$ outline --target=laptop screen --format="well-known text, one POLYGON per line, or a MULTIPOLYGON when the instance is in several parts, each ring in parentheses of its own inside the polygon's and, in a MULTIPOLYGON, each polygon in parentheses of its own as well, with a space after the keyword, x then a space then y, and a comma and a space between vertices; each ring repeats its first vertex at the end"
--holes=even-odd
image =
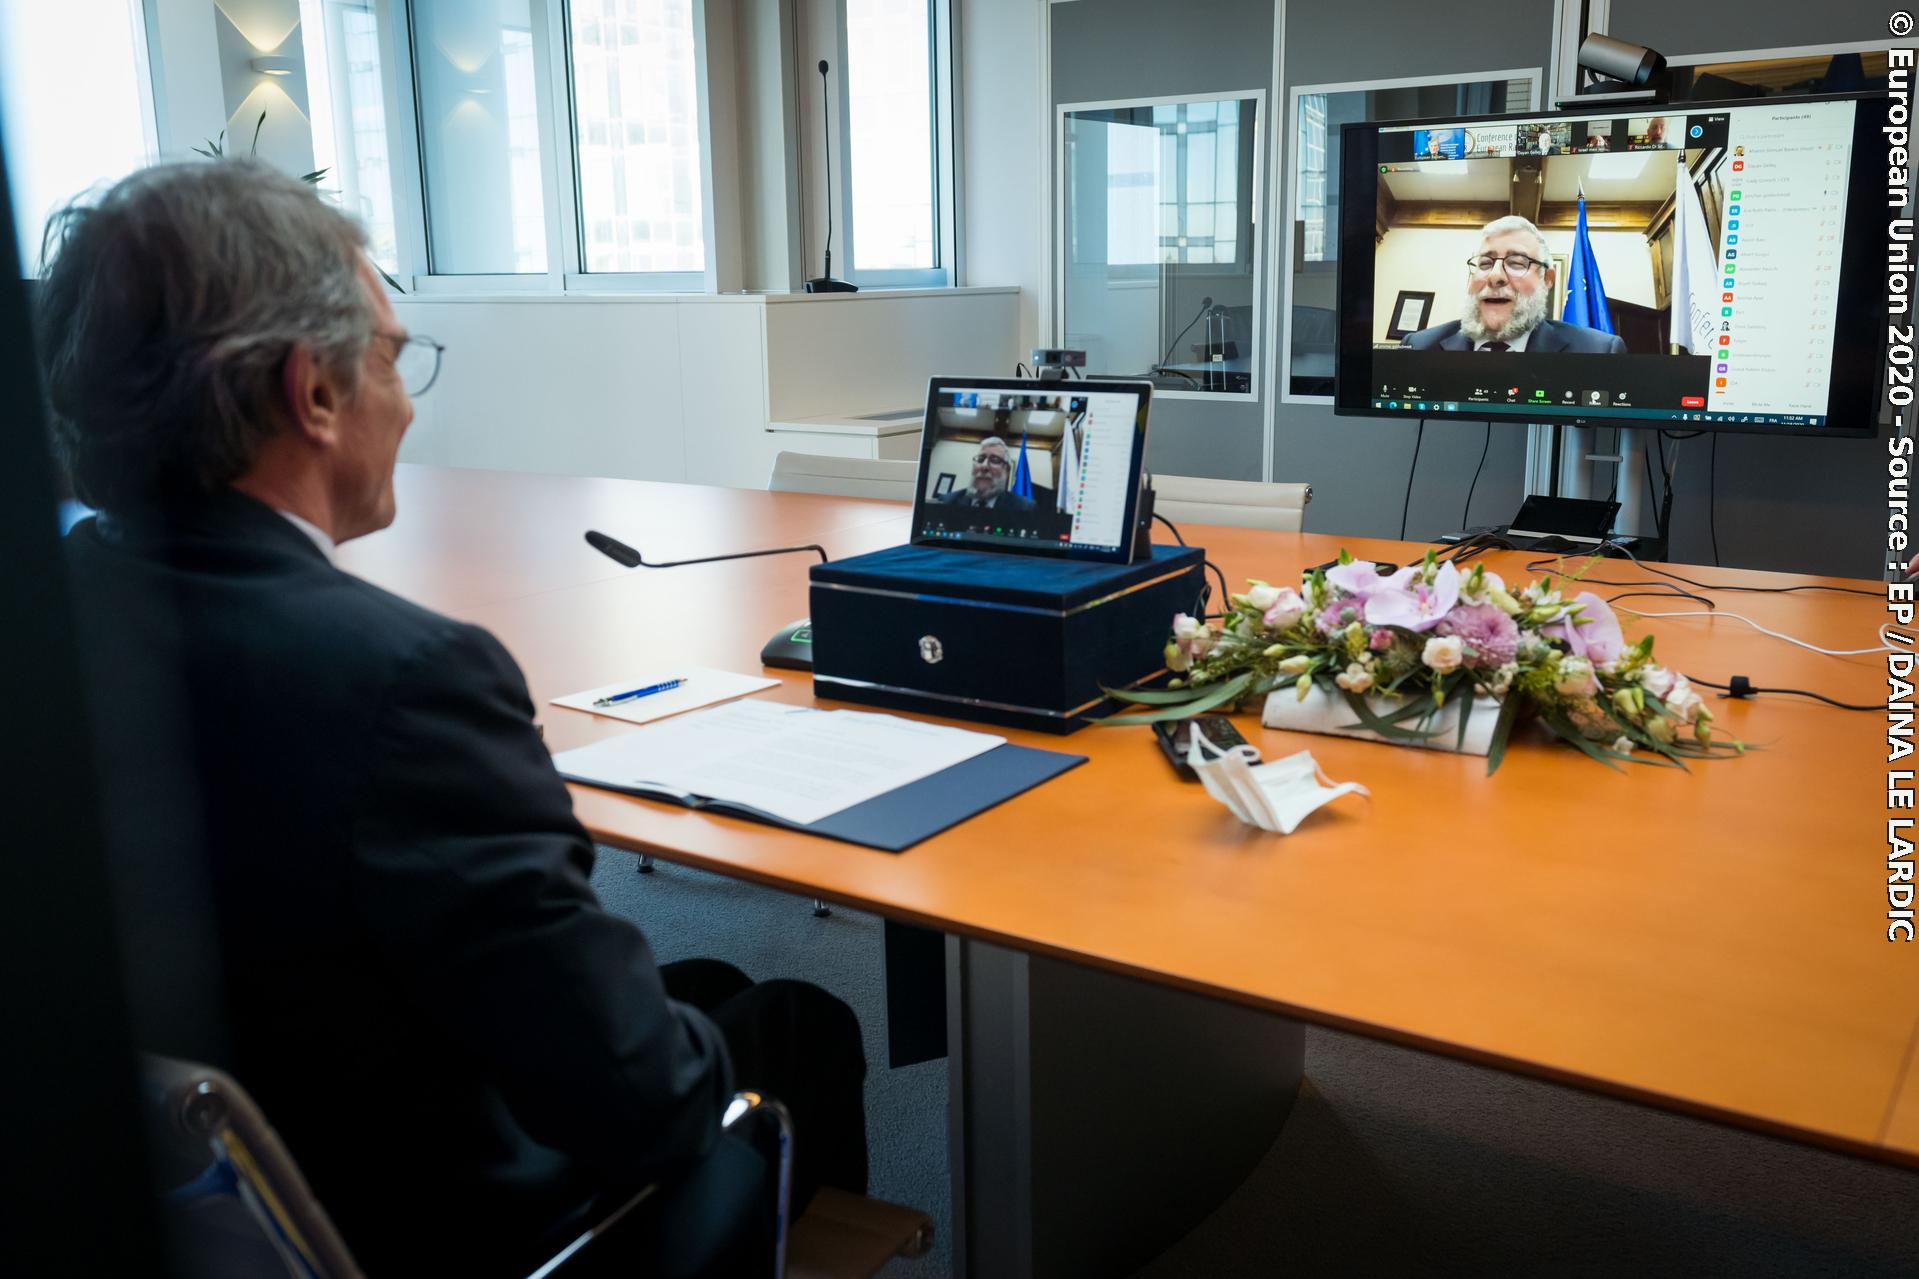
POLYGON ((1029 380, 934 378, 923 433, 913 535, 915 541, 1125 562, 1130 560, 1151 388, 1148 383, 1125 381, 1034 382, 1029 380))

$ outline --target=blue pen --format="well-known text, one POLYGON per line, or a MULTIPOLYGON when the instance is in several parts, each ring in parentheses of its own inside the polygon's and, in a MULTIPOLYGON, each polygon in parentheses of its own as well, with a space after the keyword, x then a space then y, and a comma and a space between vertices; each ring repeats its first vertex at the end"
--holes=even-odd
POLYGON ((687 682, 685 678, 677 678, 645 687, 599 698, 593 704, 596 708, 622 703, 680 687, 687 682))

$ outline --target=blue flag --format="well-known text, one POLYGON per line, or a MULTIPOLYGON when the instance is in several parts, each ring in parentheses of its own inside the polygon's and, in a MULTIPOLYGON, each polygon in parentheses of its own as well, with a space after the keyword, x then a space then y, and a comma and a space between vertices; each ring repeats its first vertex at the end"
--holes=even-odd
POLYGON ((1022 433, 1021 446, 1015 475, 1010 489, 1014 495, 1029 499, 1033 498, 1033 484, 1028 460, 1026 435, 1022 433))
POLYGON ((1563 322, 1593 329, 1609 334, 1614 332, 1599 270, 1589 236, 1583 191, 1578 198, 1577 225, 1567 275, 1564 307, 1561 318, 1563 322))

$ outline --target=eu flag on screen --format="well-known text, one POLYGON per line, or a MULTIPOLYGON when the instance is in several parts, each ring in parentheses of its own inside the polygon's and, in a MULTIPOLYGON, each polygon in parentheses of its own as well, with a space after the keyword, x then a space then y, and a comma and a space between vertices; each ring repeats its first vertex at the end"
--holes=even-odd
POLYGON ((1033 498, 1033 486, 1027 451, 1027 436, 1023 432, 1016 472, 1010 489, 1014 495, 1029 499, 1033 498))
POLYGON ((1577 226, 1567 274, 1566 299, 1561 318, 1563 322, 1593 329, 1609 334, 1614 332, 1599 270, 1589 236, 1583 191, 1578 198, 1577 226))

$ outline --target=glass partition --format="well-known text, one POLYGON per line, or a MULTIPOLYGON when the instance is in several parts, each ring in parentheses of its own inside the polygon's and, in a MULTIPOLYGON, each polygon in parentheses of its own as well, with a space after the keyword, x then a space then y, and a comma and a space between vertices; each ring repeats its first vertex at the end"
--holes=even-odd
POLYGON ((1370 84, 1304 86, 1294 91, 1291 147, 1293 214, 1290 283, 1282 357, 1285 399, 1330 397, 1333 393, 1339 210, 1340 126, 1367 121, 1479 115, 1532 110, 1537 97, 1537 70, 1464 80, 1454 77, 1438 82, 1399 81, 1370 84))
POLYGON ((1251 396, 1259 317, 1255 235, 1261 178, 1260 139, 1263 93, 1255 92, 1218 97, 1147 100, 1061 108, 1062 200, 1058 247, 1060 344, 1087 351, 1087 373, 1150 378, 1164 390, 1251 396))

